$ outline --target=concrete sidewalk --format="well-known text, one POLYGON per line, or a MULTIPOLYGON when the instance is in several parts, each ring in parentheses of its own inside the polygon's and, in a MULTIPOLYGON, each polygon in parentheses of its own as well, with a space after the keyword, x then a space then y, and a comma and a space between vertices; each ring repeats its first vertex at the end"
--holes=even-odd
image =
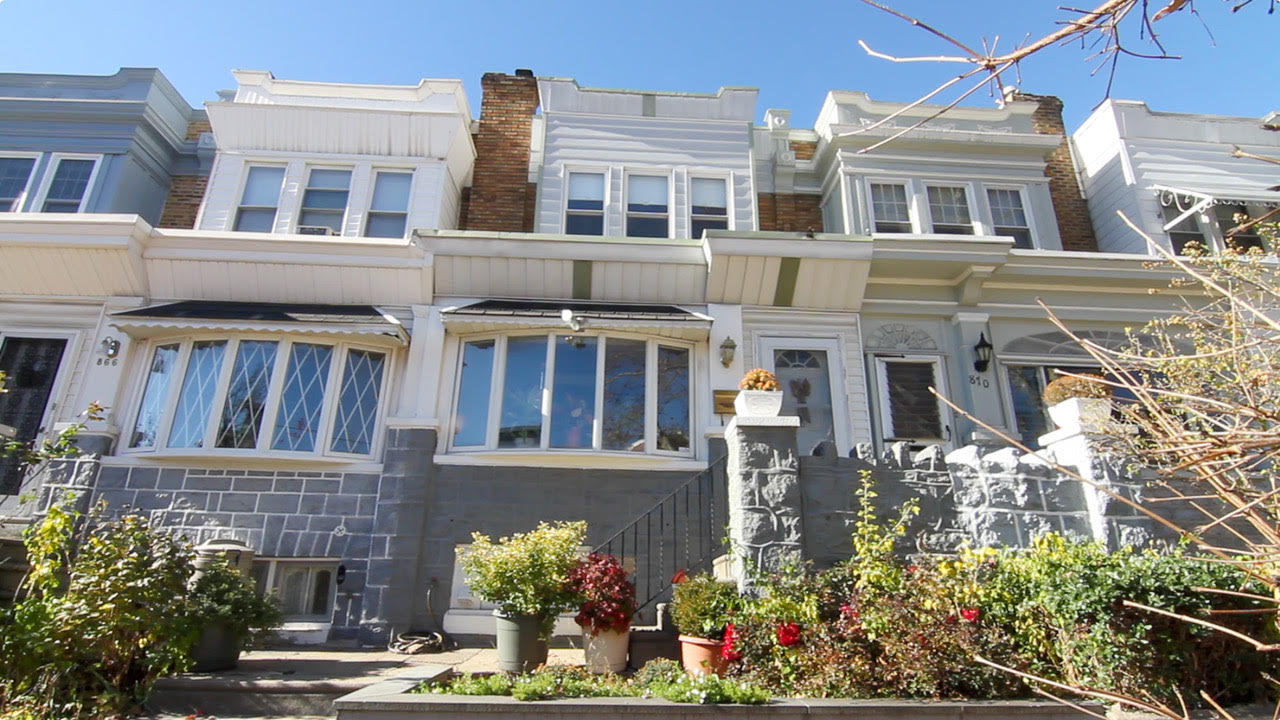
MULTIPOLYGON (((361 649, 348 645, 330 645, 311 648, 286 647, 251 651, 243 654, 236 669, 214 673, 190 673, 160 680, 147 704, 148 710, 161 716, 215 715, 221 717, 307 717, 332 715, 331 704, 335 698, 392 676, 411 666, 426 664, 449 665, 462 674, 497 671, 497 654, 494 648, 461 648, 447 652, 404 655, 380 649, 361 649)), ((549 651, 548 664, 558 665, 582 664, 582 649, 554 648, 549 651)))

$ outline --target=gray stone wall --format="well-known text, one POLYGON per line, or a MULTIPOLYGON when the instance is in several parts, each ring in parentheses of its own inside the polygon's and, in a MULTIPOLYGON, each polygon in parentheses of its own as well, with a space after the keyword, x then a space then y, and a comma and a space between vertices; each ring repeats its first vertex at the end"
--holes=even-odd
POLYGON ((727 428, 725 437, 728 450, 726 473, 729 504, 729 532, 734 561, 733 572, 741 589, 748 589, 754 573, 770 573, 796 566, 803 560, 805 538, 803 505, 799 479, 799 467, 795 426, 753 425, 759 419, 738 417, 727 428))
POLYGON ((378 497, 379 474, 366 473, 233 469, 133 467, 116 465, 100 468, 94 500, 104 500, 112 511, 137 510, 149 515, 155 523, 181 534, 196 544, 212 538, 232 538, 242 541, 263 557, 313 557, 336 558, 346 567, 345 581, 338 587, 333 621, 337 637, 352 636, 359 622, 378 497))

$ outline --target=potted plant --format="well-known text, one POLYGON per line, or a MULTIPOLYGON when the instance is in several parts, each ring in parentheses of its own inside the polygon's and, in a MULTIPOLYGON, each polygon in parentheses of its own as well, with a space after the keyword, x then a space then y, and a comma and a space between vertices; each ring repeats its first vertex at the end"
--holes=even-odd
POLYGON ((672 620, 679 635, 682 664, 689 675, 723 674, 730 661, 737 659, 737 649, 734 645, 733 615, 741 609, 742 601, 735 584, 718 582, 711 575, 703 573, 675 585, 670 611, 672 620))
POLYGON ((1063 429, 1095 428, 1110 420, 1112 388, 1101 375, 1089 373, 1071 376, 1063 375, 1047 384, 1042 394, 1042 398, 1048 408, 1050 416, 1056 426, 1063 429))
POLYGON ((250 642, 269 635, 282 619, 282 612, 273 598, 260 596, 251 580, 222 559, 218 559, 202 570, 189 586, 189 606, 192 615, 201 629, 200 636, 191 651, 194 672, 208 672, 235 668, 241 652, 250 642))
POLYGON ((577 565, 569 575, 570 586, 579 599, 579 612, 574 621, 583 628, 585 661, 588 671, 598 673, 623 671, 627 664, 630 623, 636 609, 635 585, 627 579, 629 575, 615 556, 601 553, 591 553, 577 565))
POLYGON ((783 398, 776 376, 767 370, 758 368, 747 371, 739 384, 740 391, 734 399, 735 414, 743 416, 771 417, 777 416, 781 409, 783 398))
POLYGON ((496 604, 496 638, 500 669, 509 672, 526 672, 546 663, 547 645, 557 615, 572 608, 577 602, 567 578, 576 564, 586 530, 586 522, 541 522, 534 530, 502 538, 496 544, 486 535, 474 531, 470 548, 462 557, 462 565, 473 593, 482 600, 496 604))

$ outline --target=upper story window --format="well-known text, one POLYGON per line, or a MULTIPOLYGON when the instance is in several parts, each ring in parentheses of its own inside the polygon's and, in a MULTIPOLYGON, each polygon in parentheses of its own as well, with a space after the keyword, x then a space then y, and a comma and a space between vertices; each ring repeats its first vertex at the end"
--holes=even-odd
POLYGON ((927 186, 927 197, 932 229, 933 233, 956 234, 967 234, 972 235, 974 231, 965 188, 960 186, 927 186))
POLYGON ((640 175, 628 175, 627 183, 626 237, 642 237, 665 238, 670 237, 668 180, 668 176, 640 175))
POLYGON ((1224 245, 1242 253, 1254 249, 1265 251, 1266 247, 1260 234, 1253 228, 1241 231, 1229 237, 1226 236, 1231 230, 1249 221, 1251 217, 1248 207, 1243 204, 1219 204, 1214 206, 1215 214, 1219 230, 1224 239, 1224 245))
POLYGON ((371 455, 387 363, 386 353, 341 343, 319 343, 270 338, 231 338, 185 339, 156 343, 146 373, 128 447, 137 450, 252 449, 319 455, 371 455))
POLYGON ((702 237, 705 230, 720 229, 728 229, 728 209, 726 183, 723 179, 705 178, 692 178, 690 218, 691 224, 691 237, 697 239, 702 237))
POLYGON ((870 183, 872 214, 875 232, 886 233, 912 233, 910 206, 906 185, 899 183, 870 183))
POLYGON ((502 336, 463 341, 450 446, 454 449, 573 450, 690 455, 692 348, 688 346, 653 340, 615 336, 547 334, 502 336))
POLYGON ((576 235, 593 235, 598 236, 604 234, 604 173, 569 172, 568 195, 565 218, 565 233, 576 235))
POLYGON ((36 157, 0 157, 0 212, 18 211, 28 191, 36 161, 36 157))
POLYGON ((259 166, 251 166, 248 171, 234 225, 234 229, 238 231, 271 232, 274 227, 280 194, 285 171, 284 167, 259 166))
POLYGON ((60 158, 54 157, 52 175, 44 192, 40 211, 47 212, 72 213, 79 212, 87 195, 87 190, 97 165, 97 159, 75 158, 60 158))
POLYGON ((342 170, 313 168, 309 171, 307 185, 303 195, 302 205, 298 225, 299 232, 340 235, 347 209, 351 180, 351 170, 342 170))
POLYGON ((412 180, 412 172, 378 170, 376 173, 364 235, 370 237, 401 237, 405 235, 412 180))
POLYGON ((1254 248, 1266 252, 1266 243, 1253 227, 1228 236, 1231 231, 1263 212, 1255 206, 1256 212, 1252 212, 1249 205, 1242 203, 1220 202, 1205 206, 1194 198, 1178 197, 1171 193, 1161 195, 1161 211, 1165 230, 1169 236, 1172 250, 1177 254, 1187 254, 1193 246, 1197 252, 1219 252, 1229 249, 1239 252, 1246 252, 1254 248), (1191 208, 1200 208, 1195 211, 1188 213, 1191 208))
POLYGON ((1030 227, 1023 206, 1021 193, 1018 189, 1000 188, 987 188, 987 195, 996 235, 1012 237, 1016 248, 1031 249, 1032 245, 1030 227))

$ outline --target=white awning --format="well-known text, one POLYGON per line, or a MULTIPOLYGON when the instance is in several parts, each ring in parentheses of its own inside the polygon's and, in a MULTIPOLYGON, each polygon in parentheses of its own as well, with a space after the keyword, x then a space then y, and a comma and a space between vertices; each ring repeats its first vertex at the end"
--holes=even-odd
POLYGON ((1155 185, 1151 187, 1160 196, 1164 205, 1174 205, 1177 201, 1180 207, 1193 205, 1252 204, 1270 207, 1280 207, 1280 190, 1260 187, 1226 186, 1215 187, 1211 186, 1200 186, 1189 188, 1155 185))
POLYGON ((410 337, 398 319, 373 306, 361 305, 338 305, 181 301, 114 313, 111 317, 111 325, 135 338, 159 337, 183 331, 256 332, 317 335, 333 337, 360 336, 363 341, 381 344, 406 345, 410 337))
POLYGON ((520 300, 486 300, 465 306, 448 308, 441 311, 441 318, 448 331, 461 334, 484 332, 499 332, 522 329, 558 329, 567 332, 575 332, 574 324, 582 331, 601 330, 621 330, 655 336, 695 341, 705 340, 709 336, 712 320, 710 316, 672 305, 631 304, 569 301, 520 300))

